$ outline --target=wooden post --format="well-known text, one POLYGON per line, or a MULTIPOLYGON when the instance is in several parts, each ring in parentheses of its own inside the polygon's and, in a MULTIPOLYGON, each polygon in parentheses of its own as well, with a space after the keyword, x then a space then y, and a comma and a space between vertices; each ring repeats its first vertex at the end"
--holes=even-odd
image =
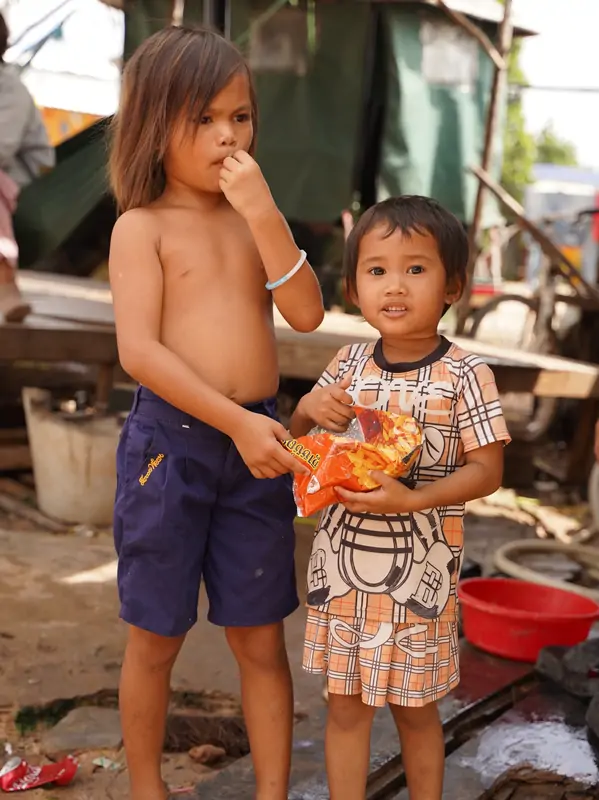
POLYGON ((113 380, 115 365, 103 363, 98 366, 96 385, 95 408, 100 413, 106 412, 109 402, 110 396, 113 386, 113 380))
MULTIPOLYGON (((505 0, 504 9, 504 16, 500 27, 498 49, 500 55, 504 60, 503 67, 495 61, 493 79, 487 115, 483 153, 481 165, 484 171, 488 173, 493 153, 493 146, 495 142, 500 98, 503 96, 503 89, 505 85, 506 71, 505 60, 511 48, 513 37, 512 10, 512 0, 505 0)), ((462 298, 457 306, 457 319, 456 334, 462 334, 468 317, 474 270, 478 253, 477 245, 483 208, 485 188, 480 181, 478 185, 474 213, 469 233, 470 256, 467 273, 467 281, 462 298)))

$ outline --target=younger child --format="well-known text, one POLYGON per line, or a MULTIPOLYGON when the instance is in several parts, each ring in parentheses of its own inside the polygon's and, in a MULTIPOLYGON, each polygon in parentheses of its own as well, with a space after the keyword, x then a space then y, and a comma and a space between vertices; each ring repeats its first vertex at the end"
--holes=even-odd
POLYGON ((365 213, 348 236, 345 259, 346 290, 368 323, 381 333, 376 344, 355 344, 343 348, 325 371, 314 390, 301 400, 290 423, 293 437, 304 435, 315 425, 342 432, 353 417, 353 404, 414 416, 422 425, 426 441, 409 479, 400 482, 380 473, 373 473, 382 487, 366 494, 338 489, 340 504, 325 510, 316 529, 308 577, 308 617, 304 657, 305 670, 327 675, 328 707, 326 758, 331 800, 364 800, 369 761, 370 732, 375 709, 388 703, 398 728, 411 800, 442 800, 444 740, 436 703, 457 685, 459 678, 456 586, 462 558, 464 502, 490 494, 501 485, 504 446, 509 440, 492 372, 479 357, 469 354, 437 333, 438 324, 448 306, 458 299, 465 282, 468 256, 467 238, 459 221, 436 202, 424 197, 399 197, 380 202, 365 213))
POLYGON ((291 746, 293 697, 281 621, 298 607, 294 571, 294 508, 290 474, 297 463, 280 443, 289 435, 274 415, 278 376, 272 298, 291 327, 304 332, 317 328, 324 315, 319 284, 292 236, 252 155, 256 130, 256 105, 249 70, 235 47, 213 32, 174 27, 157 32, 138 49, 125 69, 111 162, 112 185, 121 213, 111 241, 110 268, 120 360, 125 370, 141 384, 122 434, 117 457, 118 483, 114 524, 122 618, 130 625, 120 687, 120 702, 132 800, 165 800, 167 794, 160 771, 171 671, 186 634, 196 621, 200 580, 203 575, 208 596, 210 621, 223 628, 240 669, 242 697, 260 800, 286 800, 291 746))

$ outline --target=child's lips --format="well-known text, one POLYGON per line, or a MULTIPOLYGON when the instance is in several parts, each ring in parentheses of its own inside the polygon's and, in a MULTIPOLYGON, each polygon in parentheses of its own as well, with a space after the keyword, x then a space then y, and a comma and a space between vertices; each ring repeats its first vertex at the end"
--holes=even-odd
POLYGON ((386 316, 394 318, 399 318, 405 315, 408 310, 406 306, 402 304, 396 304, 383 307, 382 311, 386 316))

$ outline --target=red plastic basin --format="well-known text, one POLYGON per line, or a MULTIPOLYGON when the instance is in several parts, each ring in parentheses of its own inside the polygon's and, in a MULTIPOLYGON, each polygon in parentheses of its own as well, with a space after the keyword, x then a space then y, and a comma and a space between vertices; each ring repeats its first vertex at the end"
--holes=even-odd
POLYGON ((586 640, 593 622, 599 619, 599 605, 592 600, 572 592, 513 579, 493 578, 474 578, 461 581, 458 585, 458 594, 461 606, 463 630, 467 640, 484 651, 510 659, 534 663, 541 649, 553 645, 572 646, 586 640))

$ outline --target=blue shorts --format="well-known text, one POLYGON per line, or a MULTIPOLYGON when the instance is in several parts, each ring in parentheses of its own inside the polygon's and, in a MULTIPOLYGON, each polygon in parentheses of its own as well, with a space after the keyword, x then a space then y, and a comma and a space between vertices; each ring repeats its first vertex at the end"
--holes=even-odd
MULTIPOLYGON (((260 626, 281 621, 298 607, 294 560, 295 537, 293 525, 296 511, 290 475, 260 480, 252 476, 229 436, 180 411, 143 387, 136 391, 132 409, 123 429, 117 453, 117 486, 114 523, 115 544, 118 555, 118 582, 122 619, 130 624, 163 636, 180 636, 196 623, 200 582, 204 578, 209 601, 208 620, 219 626, 260 626)), ((247 406, 250 411, 275 417, 275 399, 247 406)))

